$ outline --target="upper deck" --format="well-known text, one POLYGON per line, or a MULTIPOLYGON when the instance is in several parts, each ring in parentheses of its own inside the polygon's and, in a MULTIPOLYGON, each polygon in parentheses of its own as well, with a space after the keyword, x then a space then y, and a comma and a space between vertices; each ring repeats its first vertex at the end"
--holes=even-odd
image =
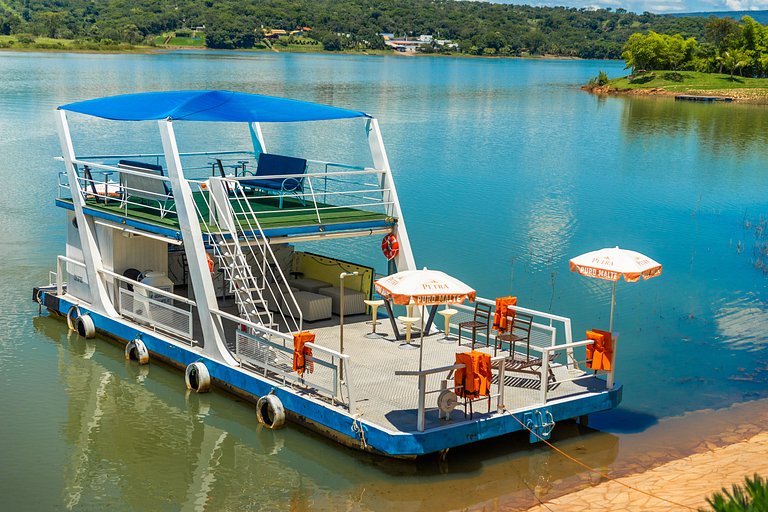
MULTIPOLYGON (((238 152, 181 155, 189 162, 184 171, 194 177, 186 180, 203 233, 219 234, 223 228, 216 222, 211 187, 212 179, 223 185, 237 230, 248 233, 257 229, 253 224, 253 217, 258 218, 258 224, 266 238, 329 236, 330 232, 351 235, 390 231, 397 221, 388 198, 388 190, 382 186, 382 170, 321 161, 307 161, 307 171, 300 176, 300 185, 292 190, 276 190, 270 185, 279 179, 296 183, 295 174, 270 175, 267 179, 249 171, 258 168, 258 157, 244 151, 238 152)), ((77 160, 77 177, 84 196, 84 211, 95 217, 181 241, 181 228, 176 209, 176 199, 171 192, 170 179, 165 176, 162 155, 128 155, 120 157, 84 157, 77 160), (129 157, 132 163, 147 165, 140 167, 122 165, 129 157)), ((75 210, 66 173, 61 173, 56 204, 66 209, 75 210)))

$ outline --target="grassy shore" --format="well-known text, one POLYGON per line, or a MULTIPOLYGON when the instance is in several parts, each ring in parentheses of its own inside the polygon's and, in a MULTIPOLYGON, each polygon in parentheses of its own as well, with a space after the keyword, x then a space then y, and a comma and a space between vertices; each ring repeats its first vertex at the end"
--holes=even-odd
POLYGON ((52 51, 75 52, 101 52, 110 53, 147 52, 158 49, 151 46, 132 45, 124 43, 110 42, 105 41, 99 42, 82 40, 64 39, 57 39, 42 37, 35 37, 21 35, 17 36, 0 36, 0 49, 19 51, 52 51))
POLYGON ((737 101, 749 103, 768 104, 768 79, 762 78, 748 78, 735 75, 686 71, 654 71, 614 79, 603 85, 591 84, 583 87, 587 90, 599 94, 652 95, 698 95, 730 97, 737 101))
MULTIPOLYGON (((200 38, 157 36, 151 45, 132 45, 124 43, 70 39, 57 39, 19 35, 12 36, 0 36, 0 50, 23 51, 105 53, 150 53, 177 50, 211 50, 204 45, 204 40, 200 38)), ((335 55, 345 54, 352 55, 365 55, 419 57, 451 57, 493 59, 569 60, 582 60, 578 57, 549 54, 539 55, 522 54, 518 56, 504 55, 474 55, 455 52, 437 53, 404 53, 386 49, 376 49, 329 51, 324 49, 321 44, 278 44, 261 42, 252 48, 232 50, 212 50, 219 51, 294 53, 321 53, 335 55)))

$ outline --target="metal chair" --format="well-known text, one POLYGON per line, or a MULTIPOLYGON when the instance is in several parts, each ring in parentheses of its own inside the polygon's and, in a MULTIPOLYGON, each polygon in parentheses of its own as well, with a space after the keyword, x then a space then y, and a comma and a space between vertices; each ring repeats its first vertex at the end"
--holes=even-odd
POLYGON ((525 342, 526 346, 526 361, 530 360, 530 340, 533 318, 533 316, 528 314, 515 312, 511 320, 508 321, 507 330, 498 334, 495 339, 494 356, 496 356, 499 348, 501 348, 503 343, 507 343, 509 348, 510 355, 514 356, 517 342, 525 342))
POLYGON ((492 307, 493 306, 476 302, 472 321, 461 322, 458 329, 459 337, 458 344, 461 346, 462 330, 467 330, 471 331, 472 347, 473 351, 476 341, 477 330, 484 328, 486 332, 486 346, 488 346, 490 338, 490 324, 492 316, 492 307))
MULTIPOLYGON (((533 320, 533 316, 515 311, 513 319, 508 322, 508 328, 505 332, 499 333, 496 337, 494 352, 494 356, 496 356, 498 349, 501 348, 503 343, 507 343, 512 361, 507 361, 505 365, 507 370, 538 375, 541 378, 541 368, 543 364, 543 359, 540 355, 531 359, 530 352, 530 339, 533 320), (517 359, 516 354, 516 342, 525 342, 526 346, 526 352, 525 359, 517 359)), ((558 357, 558 353, 554 353, 547 368, 550 384, 556 383, 556 378, 551 366, 552 362, 558 357)))

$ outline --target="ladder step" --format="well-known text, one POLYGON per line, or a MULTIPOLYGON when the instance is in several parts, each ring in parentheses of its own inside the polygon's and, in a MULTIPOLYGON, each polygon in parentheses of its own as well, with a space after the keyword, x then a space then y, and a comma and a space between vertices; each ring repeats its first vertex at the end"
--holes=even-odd
POLYGON ((266 305, 267 301, 263 299, 256 299, 250 298, 243 301, 242 302, 242 303, 247 304, 251 304, 266 305))

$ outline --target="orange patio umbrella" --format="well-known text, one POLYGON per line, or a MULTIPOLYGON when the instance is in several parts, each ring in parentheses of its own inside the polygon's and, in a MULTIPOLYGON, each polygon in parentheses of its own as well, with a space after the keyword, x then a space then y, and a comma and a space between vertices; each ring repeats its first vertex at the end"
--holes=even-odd
POLYGON ((616 282, 623 277, 626 282, 637 282, 641 277, 645 280, 661 275, 663 265, 640 253, 631 250, 621 249, 617 246, 613 248, 606 248, 586 253, 569 260, 570 270, 585 276, 612 281, 613 282, 612 291, 610 321, 609 330, 612 334, 616 282))
MULTIPOLYGON (((421 306, 423 319, 425 306, 444 304, 459 304, 466 300, 474 301, 476 297, 476 291, 461 281, 441 271, 424 269, 420 270, 402 271, 374 281, 375 288, 381 297, 400 305, 408 305, 412 301, 417 305, 421 306)), ((422 362, 424 330, 422 325, 419 366, 422 370, 422 362)))

